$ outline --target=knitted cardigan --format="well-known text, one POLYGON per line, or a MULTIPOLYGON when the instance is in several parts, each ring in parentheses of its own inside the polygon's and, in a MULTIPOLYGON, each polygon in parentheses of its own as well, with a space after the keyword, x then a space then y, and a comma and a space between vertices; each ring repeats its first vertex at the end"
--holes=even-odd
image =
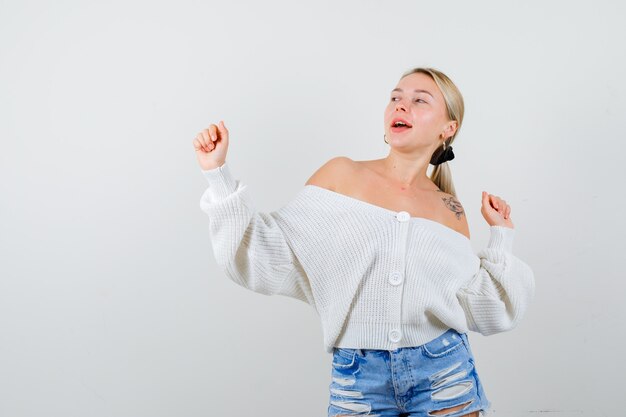
POLYGON ((246 185, 232 176, 228 164, 201 171, 209 185, 200 200, 200 209, 209 216, 209 232, 216 261, 227 277, 239 285, 257 293, 292 297, 311 305, 320 316, 326 352, 331 353, 334 347, 393 350, 400 347, 418 346, 433 340, 451 327, 462 333, 469 330, 489 335, 510 330, 519 323, 534 296, 535 282, 532 269, 512 253, 515 230, 504 226, 490 226, 490 237, 486 248, 475 254, 467 237, 443 224, 426 218, 412 217, 405 211, 396 212, 316 185, 305 185, 292 200, 277 210, 265 213, 257 210, 246 185))

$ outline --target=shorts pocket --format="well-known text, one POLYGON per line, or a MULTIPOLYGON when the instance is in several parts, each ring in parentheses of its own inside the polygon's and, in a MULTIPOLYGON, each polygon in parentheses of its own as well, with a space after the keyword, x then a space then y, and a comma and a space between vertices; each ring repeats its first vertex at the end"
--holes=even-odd
POLYGON ((346 369, 351 367, 355 365, 356 359, 356 349, 342 348, 334 348, 333 357, 333 361, 332 366, 338 369, 346 369))
POLYGON ((468 352, 469 355, 473 360, 474 356, 468 340, 467 333, 462 333, 461 336, 465 347, 468 352))
POLYGON ((455 329, 450 329, 438 337, 422 345, 424 355, 430 358, 437 358, 447 356, 461 351, 465 354, 468 354, 463 340, 460 334, 455 329))

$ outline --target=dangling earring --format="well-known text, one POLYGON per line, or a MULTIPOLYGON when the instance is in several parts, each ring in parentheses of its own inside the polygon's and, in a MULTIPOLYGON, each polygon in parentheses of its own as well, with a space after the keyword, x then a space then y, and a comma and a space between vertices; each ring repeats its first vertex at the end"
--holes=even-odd
POLYGON ((384 139, 385 143, 389 144, 388 143, 388 141, 386 139, 386 134, 384 134, 384 139))

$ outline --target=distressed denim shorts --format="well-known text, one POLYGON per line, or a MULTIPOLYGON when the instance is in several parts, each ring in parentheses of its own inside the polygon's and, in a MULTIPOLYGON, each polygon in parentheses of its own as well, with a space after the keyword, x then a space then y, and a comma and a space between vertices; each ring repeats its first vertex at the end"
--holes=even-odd
POLYGON ((332 381, 329 386, 330 398, 328 409, 328 416, 351 416, 365 415, 369 416, 426 417, 432 416, 459 417, 479 411, 479 416, 484 416, 491 404, 486 396, 476 370, 473 356, 466 333, 459 333, 454 329, 450 329, 438 337, 420 346, 399 348, 393 351, 368 349, 333 348, 332 381), (459 408, 451 412, 439 411, 448 408, 459 408))

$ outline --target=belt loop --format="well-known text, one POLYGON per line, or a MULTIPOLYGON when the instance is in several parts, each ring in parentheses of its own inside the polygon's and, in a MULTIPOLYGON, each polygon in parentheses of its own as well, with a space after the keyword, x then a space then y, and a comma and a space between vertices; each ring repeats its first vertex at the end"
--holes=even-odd
POLYGON ((362 349, 358 348, 360 349, 357 349, 358 352, 361 357, 364 357, 365 356, 362 349))

